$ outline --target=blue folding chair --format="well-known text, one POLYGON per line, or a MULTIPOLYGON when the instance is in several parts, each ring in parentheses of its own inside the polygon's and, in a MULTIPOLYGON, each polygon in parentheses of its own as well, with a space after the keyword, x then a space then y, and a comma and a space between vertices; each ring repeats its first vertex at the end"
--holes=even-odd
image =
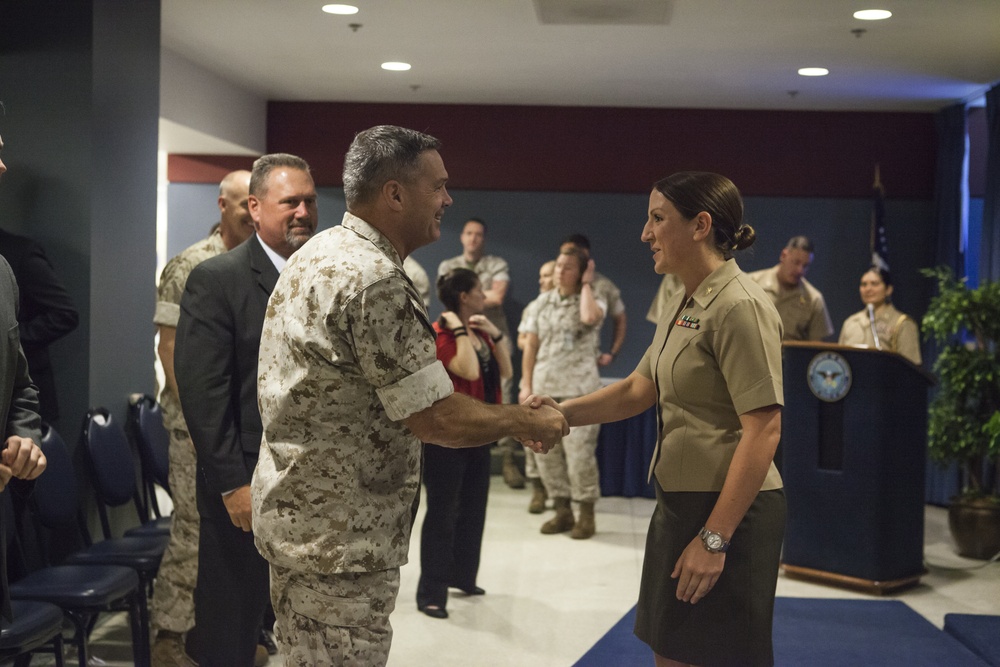
MULTIPOLYGON (((139 608, 145 598, 138 575, 133 569, 121 566, 73 565, 46 566, 34 559, 24 559, 23 541, 29 537, 37 537, 37 533, 15 529, 15 514, 9 493, 1 493, 0 509, 4 514, 3 524, 10 565, 33 565, 30 572, 10 570, 10 595, 16 624, 25 608, 21 605, 54 604, 59 610, 60 635, 54 648, 62 659, 62 615, 71 620, 75 630, 71 641, 76 646, 80 667, 89 665, 89 635, 101 613, 125 610, 129 612, 136 665, 149 665, 149 644, 143 646, 139 625, 143 615, 139 608)), ((35 483, 35 494, 64 493, 68 495, 77 493, 68 462, 57 459, 35 483), (67 468, 71 476, 66 477, 67 468)), ((0 639, 4 656, 28 645, 26 638, 19 633, 5 642, 0 639)), ((41 561, 47 562, 47 554, 40 544, 34 544, 35 550, 42 554, 41 561)), ((42 615, 46 613, 37 606, 29 613, 42 615)))
POLYGON ((133 394, 129 401, 129 420, 130 432, 140 456, 142 476, 143 500, 146 515, 159 519, 163 516, 158 505, 156 491, 157 485, 173 496, 169 484, 169 436, 163 422, 163 415, 161 407, 152 396, 144 394, 133 394))
POLYGON ((0 662, 13 660, 16 667, 30 664, 31 655, 36 652, 54 653, 56 667, 64 666, 62 628, 64 618, 62 609, 52 603, 28 600, 11 600, 13 621, 9 623, 5 620, 0 621, 0 662))
MULTIPOLYGON (((40 446, 48 461, 47 471, 36 480, 30 504, 37 534, 40 538, 44 530, 65 532, 72 529, 82 541, 86 548, 70 554, 56 571, 71 566, 95 567, 118 566, 127 568, 138 581, 138 587, 127 600, 132 622, 134 657, 137 665, 147 665, 149 661, 149 626, 147 591, 152 591, 152 584, 168 540, 168 536, 152 537, 122 537, 93 542, 79 503, 78 488, 74 469, 67 447, 57 431, 44 424, 40 446)), ((86 652, 86 638, 96 620, 96 614, 90 611, 73 620, 77 625, 77 644, 83 660, 86 652)), ((48 574, 48 581, 63 585, 73 582, 78 573, 66 570, 48 574)), ((38 539, 38 545, 44 561, 48 561, 43 539, 38 539)), ((66 609, 67 605, 55 599, 48 600, 66 609)), ((28 594, 20 594, 15 597, 29 598, 28 594)), ((115 608, 123 608, 120 599, 115 608)), ((31 599, 48 599, 35 596, 31 599)), ((41 583, 30 581, 38 587, 41 583)))
POLYGON ((81 439, 89 466, 103 532, 105 539, 112 538, 107 506, 116 507, 133 502, 141 524, 124 532, 127 537, 170 536, 170 518, 151 520, 141 500, 135 472, 135 462, 128 439, 123 430, 106 409, 97 408, 88 411, 84 421, 81 439))

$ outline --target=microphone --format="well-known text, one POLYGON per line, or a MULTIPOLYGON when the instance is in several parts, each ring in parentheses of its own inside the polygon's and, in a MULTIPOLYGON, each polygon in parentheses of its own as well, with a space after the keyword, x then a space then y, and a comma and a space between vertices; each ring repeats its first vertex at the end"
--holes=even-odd
POLYGON ((870 303, 866 305, 869 318, 871 332, 874 339, 876 349, 880 350, 882 349, 876 329, 874 309, 874 305, 870 303))

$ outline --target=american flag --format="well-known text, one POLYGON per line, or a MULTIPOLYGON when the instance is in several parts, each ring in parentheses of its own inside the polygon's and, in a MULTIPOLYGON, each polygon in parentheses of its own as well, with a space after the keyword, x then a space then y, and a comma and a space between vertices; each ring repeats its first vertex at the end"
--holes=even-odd
POLYGON ((887 237, 886 233, 884 200, 885 191, 880 179, 879 165, 875 165, 875 177, 873 185, 873 204, 870 227, 870 240, 871 264, 884 270, 889 271, 887 237))

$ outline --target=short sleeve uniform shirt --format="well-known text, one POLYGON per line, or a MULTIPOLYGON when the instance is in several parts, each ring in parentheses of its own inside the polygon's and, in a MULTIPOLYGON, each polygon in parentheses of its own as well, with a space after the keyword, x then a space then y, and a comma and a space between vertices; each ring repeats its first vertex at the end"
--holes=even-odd
MULTIPOLYGON (((760 286, 743 273, 732 259, 708 276, 685 303, 683 290, 670 299, 666 308, 671 315, 662 319, 651 345, 635 370, 655 382, 660 413, 659 440, 650 468, 664 491, 721 491, 742 430, 739 416, 755 409, 783 403, 781 352, 781 321, 773 304, 760 286)), ((781 488, 781 478, 772 462, 761 490, 781 488)))
MULTIPOLYGON (((157 291, 157 301, 153 320, 155 324, 176 328, 178 323, 180 312, 180 303, 187 279, 193 268, 205 260, 227 252, 220 233, 217 229, 209 237, 190 246, 168 261, 161 273, 157 291)), ((170 429, 178 429, 187 430, 178 397, 164 388, 159 393, 157 399, 163 408, 165 425, 170 429)))
POLYGON ((599 332, 607 306, 600 298, 594 298, 602 312, 602 318, 592 326, 580 322, 580 294, 561 297, 557 288, 538 296, 534 322, 525 324, 523 332, 536 334, 540 340, 532 379, 532 389, 535 393, 565 398, 583 395, 600 388, 600 380, 597 365, 597 357, 599 353, 599 332))
POLYGON ((803 341, 820 340, 834 334, 834 329, 823 296, 813 285, 803 278, 797 288, 792 290, 782 290, 777 277, 777 266, 771 268, 753 272, 747 275, 762 287, 772 300, 781 318, 784 329, 784 340, 803 341))

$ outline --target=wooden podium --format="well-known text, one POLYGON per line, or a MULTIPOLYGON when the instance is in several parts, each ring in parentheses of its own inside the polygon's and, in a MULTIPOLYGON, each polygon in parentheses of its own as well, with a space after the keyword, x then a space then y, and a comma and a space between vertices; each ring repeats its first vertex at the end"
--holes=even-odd
POLYGON ((924 496, 926 455, 927 389, 934 381, 930 375, 897 353, 822 343, 787 342, 783 345, 785 402, 779 451, 788 510, 782 565, 787 575, 883 594, 918 583, 923 574, 924 496))

